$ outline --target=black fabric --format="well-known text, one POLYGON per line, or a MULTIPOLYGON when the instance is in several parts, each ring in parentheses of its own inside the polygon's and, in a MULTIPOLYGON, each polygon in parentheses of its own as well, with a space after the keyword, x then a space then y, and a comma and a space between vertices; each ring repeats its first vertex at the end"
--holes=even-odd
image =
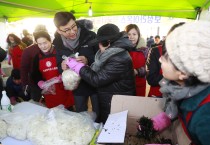
POLYGON ((3 87, 3 80, 1 74, 0 77, 0 101, 2 97, 2 92, 4 88, 3 87))
POLYGON ((148 53, 147 63, 146 61, 147 68, 149 71, 146 78, 149 85, 152 86, 159 86, 159 82, 163 77, 161 73, 160 74, 161 69, 161 65, 159 61, 160 55, 161 57, 158 47, 154 47, 156 48, 151 48, 149 54, 148 53))
POLYGON ((0 47, 0 62, 2 62, 6 57, 7 53, 4 49, 0 47))
POLYGON ((13 69, 11 73, 11 77, 16 80, 20 79, 20 70, 18 69, 13 69))
POLYGON ((96 74, 90 67, 86 66, 81 68, 80 72, 80 76, 87 82, 93 86, 97 88, 98 93, 99 97, 99 102, 100 112, 101 114, 100 121, 105 122, 110 112, 111 102, 112 96, 117 94, 120 95, 135 95, 135 81, 132 63, 132 61, 128 52, 127 51, 123 51, 113 56, 107 60, 107 61, 96 74))
POLYGON ((98 44, 100 42, 106 41, 108 40, 117 39, 123 35, 123 33, 120 33, 120 31, 118 27, 116 25, 112 24, 106 24, 104 25, 98 29, 97 35, 95 39, 91 40, 88 44, 89 46, 93 46, 98 44))
MULTIPOLYGON (((55 38, 53 42, 54 45, 56 50, 56 56, 58 67, 59 73, 63 73, 62 72, 61 64, 63 60, 62 57, 63 55, 68 56, 69 56, 76 53, 77 52, 79 52, 79 56, 84 56, 87 58, 89 67, 94 61, 94 56, 98 49, 98 47, 90 47, 87 45, 89 41, 95 38, 96 36, 95 32, 89 31, 82 26, 79 25, 77 26, 81 28, 81 32, 79 40, 79 46, 73 50, 69 49, 70 48, 65 47, 62 41, 60 34, 56 33, 55 36, 55 38)), ((73 91, 74 93, 74 95, 83 96, 88 96, 94 93, 95 91, 96 90, 83 80, 82 79, 77 89, 73 91)))

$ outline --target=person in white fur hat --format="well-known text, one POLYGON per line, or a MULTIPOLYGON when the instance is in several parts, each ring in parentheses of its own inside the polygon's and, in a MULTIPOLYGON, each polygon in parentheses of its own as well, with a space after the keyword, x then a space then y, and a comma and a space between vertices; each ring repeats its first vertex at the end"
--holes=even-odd
POLYGON ((210 22, 200 21, 195 22, 186 24, 176 29, 167 36, 165 46, 163 50, 163 54, 160 59, 161 65, 162 70, 164 79, 160 81, 161 91, 166 99, 165 114, 171 120, 175 119, 179 115, 181 120, 184 128, 187 134, 191 140, 193 144, 198 145, 209 145, 210 141, 210 64, 210 44, 209 46, 210 38, 210 22))
MULTIPOLYGON (((163 78, 160 82, 160 90, 166 100, 164 111, 152 118, 153 125, 153 129, 157 131, 162 131, 171 124, 171 122, 179 117, 179 118, 186 133, 191 140, 193 145, 209 145, 210 141, 210 64, 210 44, 209 46, 210 38, 210 22, 204 21, 195 21, 197 22, 188 23, 181 26, 177 28, 167 36, 165 43, 163 47, 162 55, 159 60, 161 63, 163 78)), ((141 124, 138 126, 141 127, 141 124)))

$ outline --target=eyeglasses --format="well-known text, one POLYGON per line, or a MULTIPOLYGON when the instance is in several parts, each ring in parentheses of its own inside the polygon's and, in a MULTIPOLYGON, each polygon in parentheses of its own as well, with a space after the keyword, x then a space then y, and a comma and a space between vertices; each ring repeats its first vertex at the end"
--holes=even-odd
POLYGON ((68 33, 72 30, 75 30, 77 28, 77 24, 75 23, 71 26, 72 27, 64 30, 62 30, 60 29, 61 32, 68 33))

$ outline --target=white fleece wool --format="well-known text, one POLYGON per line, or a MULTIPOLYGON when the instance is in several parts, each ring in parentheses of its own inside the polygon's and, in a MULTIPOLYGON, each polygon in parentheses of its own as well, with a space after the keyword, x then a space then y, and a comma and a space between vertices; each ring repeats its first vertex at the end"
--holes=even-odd
POLYGON ((52 145, 56 145, 60 144, 65 145, 88 145, 92 138, 95 132, 95 129, 93 125, 93 121, 89 118, 78 113, 74 113, 69 111, 65 111, 61 109, 55 108, 53 108, 53 114, 52 112, 47 115, 47 117, 45 116, 40 116, 32 120, 29 126, 27 136, 29 140, 30 140, 37 145, 46 145, 46 143, 52 145))
POLYGON ((1 140, 7 136, 7 132, 6 134, 7 130, 7 126, 6 122, 0 119, 0 140, 1 140))
POLYGON ((8 124, 8 127, 7 132, 8 136, 15 138, 19 140, 25 140, 26 138, 26 128, 24 124, 25 123, 16 123, 12 124, 8 124))
POLYGON ((70 69, 66 69, 68 70, 63 71, 62 75, 62 79, 64 86, 66 90, 73 90, 77 88, 79 84, 80 80, 81 79, 79 75, 70 69))
POLYGON ((14 113, 8 112, 8 113, 3 116, 5 117, 1 116, 1 117, 5 119, 4 120, 7 124, 7 135, 11 137, 15 138, 19 140, 24 140, 26 139, 27 127, 28 124, 31 119, 31 116, 29 116, 19 113, 14 113))

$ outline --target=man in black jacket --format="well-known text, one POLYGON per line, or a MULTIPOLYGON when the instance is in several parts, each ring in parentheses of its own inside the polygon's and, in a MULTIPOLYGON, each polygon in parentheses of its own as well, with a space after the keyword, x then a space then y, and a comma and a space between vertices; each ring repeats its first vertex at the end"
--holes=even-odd
MULTIPOLYGON (((57 32, 55 34, 55 38, 53 42, 55 46, 56 52, 56 56, 59 72, 62 73, 61 65, 62 61, 63 61, 62 56, 71 56, 78 52, 79 54, 77 61, 81 62, 85 64, 90 65, 94 62, 94 57, 97 50, 97 48, 87 46, 88 42, 96 37, 96 34, 93 32, 88 30, 81 25, 78 24, 73 14, 69 12, 59 12, 55 14, 54 19, 54 23, 57 28, 57 32)), ((87 102, 90 95, 93 110, 97 115, 99 114, 98 103, 98 99, 95 88, 91 86, 86 82, 82 80, 81 81, 77 89, 73 91, 74 95, 76 111, 78 112, 87 111, 87 102)))

